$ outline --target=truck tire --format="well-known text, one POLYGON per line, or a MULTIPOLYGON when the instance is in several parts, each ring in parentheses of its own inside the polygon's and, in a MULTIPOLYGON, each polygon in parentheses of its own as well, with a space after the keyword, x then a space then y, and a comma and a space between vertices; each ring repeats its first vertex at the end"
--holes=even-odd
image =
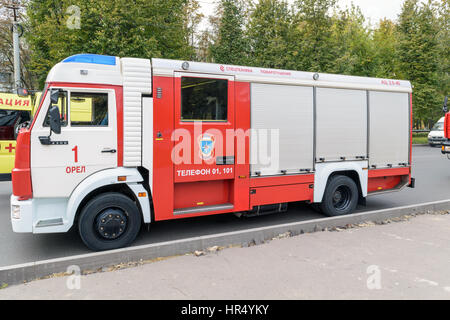
POLYGON ((358 188, 354 180, 349 177, 341 175, 336 175, 330 179, 326 187, 320 207, 321 207, 323 213, 328 216, 340 216, 352 213, 355 209, 358 203, 359 195, 358 188))
POLYGON ((123 194, 111 192, 99 195, 90 200, 82 209, 78 223, 79 233, 82 240, 88 248, 95 251, 99 251, 115 249, 127 246, 133 242, 140 231, 141 223, 141 214, 136 204, 129 198, 123 194))

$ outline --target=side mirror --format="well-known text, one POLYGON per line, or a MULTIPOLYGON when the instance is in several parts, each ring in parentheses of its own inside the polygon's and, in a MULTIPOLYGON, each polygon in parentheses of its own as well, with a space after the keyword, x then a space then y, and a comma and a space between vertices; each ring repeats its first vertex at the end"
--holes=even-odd
POLYGON ((21 97, 28 97, 29 94, 27 89, 23 88, 17 88, 17 95, 21 97))
POLYGON ((59 134, 61 133, 61 121, 60 117, 59 108, 56 106, 51 106, 50 110, 49 111, 49 116, 50 128, 54 133, 59 134))
POLYGON ((52 89, 50 93, 50 100, 52 105, 55 104, 57 104, 59 99, 59 90, 57 89, 52 89))

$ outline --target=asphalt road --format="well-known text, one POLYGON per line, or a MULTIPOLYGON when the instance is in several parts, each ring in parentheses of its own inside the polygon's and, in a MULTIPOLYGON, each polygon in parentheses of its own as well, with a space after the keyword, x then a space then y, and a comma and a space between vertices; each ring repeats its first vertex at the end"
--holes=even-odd
MULTIPOLYGON (((450 232, 450 215, 428 214, 397 223, 346 229, 339 232, 319 232, 270 241, 262 245, 239 248, 233 248, 207 253, 203 256, 187 255, 109 272, 100 272, 79 277, 56 277, 8 287, 0 291, 0 299, 17 300, 21 299, 122 300, 150 299, 165 300, 177 299, 218 300, 226 301, 239 299, 250 300, 285 299, 355 299, 359 300, 414 299, 450 299, 450 232)), ((167 318, 182 319, 181 307, 164 311, 167 318)), ((230 313, 226 314, 218 303, 214 318, 235 318, 230 313)), ((247 314, 248 319, 259 319, 264 317, 247 314)), ((282 318, 272 315, 267 318, 282 318)))
MULTIPOLYGON (((2 182, 0 186, 0 266, 5 266, 81 254, 90 252, 84 245, 75 230, 65 234, 47 234, 43 235, 23 234, 16 234, 12 232, 9 209, 9 197, 11 193, 11 183, 2 182)), ((149 228, 142 231, 133 245, 140 245, 218 233, 299 221, 322 217, 321 215, 313 211, 305 204, 297 203, 290 205, 289 211, 285 213, 245 219, 239 219, 231 214, 153 223, 149 228)), ((426 146, 413 147, 413 175, 416 179, 416 189, 407 188, 402 191, 368 197, 366 207, 358 207, 359 212, 375 210, 447 199, 450 199, 450 160, 440 153, 440 149, 426 146)))

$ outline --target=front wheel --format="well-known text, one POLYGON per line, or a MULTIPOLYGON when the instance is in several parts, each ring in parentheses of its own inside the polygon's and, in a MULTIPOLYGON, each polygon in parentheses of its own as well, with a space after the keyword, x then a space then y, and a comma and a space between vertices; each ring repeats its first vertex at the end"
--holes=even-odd
POLYGON ((355 182, 349 177, 341 175, 337 175, 332 177, 329 181, 324 193, 321 205, 320 206, 324 214, 328 216, 340 216, 349 214, 353 212, 356 208, 358 202, 359 196, 358 188, 355 182))
POLYGON ((123 194, 117 193, 106 193, 95 197, 87 203, 81 212, 78 224, 80 237, 88 248, 95 251, 109 250, 127 246, 133 242, 138 234, 141 226, 141 217, 140 212, 135 202, 123 194))

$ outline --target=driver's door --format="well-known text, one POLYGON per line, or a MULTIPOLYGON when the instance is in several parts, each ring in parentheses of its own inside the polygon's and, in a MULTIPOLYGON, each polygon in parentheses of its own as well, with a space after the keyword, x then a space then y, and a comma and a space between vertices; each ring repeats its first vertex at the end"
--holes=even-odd
POLYGON ((60 143, 47 145, 42 143, 40 137, 49 136, 50 132, 48 113, 50 105, 50 93, 47 94, 32 129, 31 138, 31 171, 33 194, 34 198, 68 198, 79 183, 92 174, 101 170, 116 167, 118 162, 117 155, 117 134, 116 99, 114 89, 76 88, 60 88, 58 106, 60 110, 61 122, 61 134, 52 133, 50 137, 51 141, 60 143))

